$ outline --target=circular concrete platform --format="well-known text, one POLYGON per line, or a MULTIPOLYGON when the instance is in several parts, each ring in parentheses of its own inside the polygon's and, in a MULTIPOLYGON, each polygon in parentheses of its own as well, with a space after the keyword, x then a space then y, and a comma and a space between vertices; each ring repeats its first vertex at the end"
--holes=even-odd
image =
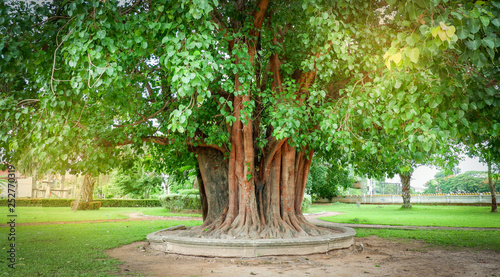
POLYGON ((316 225, 333 230, 331 234, 319 236, 287 239, 236 239, 232 240, 226 239, 216 239, 198 238, 179 235, 178 231, 174 232, 167 229, 162 230, 152 233, 147 236, 150 245, 153 249, 169 253, 198 256, 217 257, 250 257, 278 255, 304 255, 318 253, 325 253, 331 250, 346 248, 350 247, 354 242, 353 238, 356 233, 354 229, 348 227, 344 227, 331 223, 316 223, 316 225))

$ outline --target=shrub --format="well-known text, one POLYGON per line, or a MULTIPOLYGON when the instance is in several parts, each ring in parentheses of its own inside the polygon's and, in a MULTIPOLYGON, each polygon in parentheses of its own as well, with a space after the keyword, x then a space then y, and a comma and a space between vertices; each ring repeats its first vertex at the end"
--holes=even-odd
POLYGON ((170 194, 166 195, 159 196, 159 199, 163 207, 172 212, 176 212, 187 209, 201 209, 201 203, 200 198, 198 194, 170 194))
POLYGON ((304 194, 304 196, 302 204, 302 212, 304 212, 308 211, 312 204, 312 199, 311 195, 304 194))
POLYGON ((199 190, 197 189, 180 189, 179 191, 178 189, 178 194, 185 195, 197 195, 199 194, 199 190))
POLYGON ((77 202, 78 201, 74 201, 72 202, 71 203, 71 207, 73 207, 77 205, 76 210, 98 210, 101 206, 101 202, 97 201, 91 202, 85 202, 81 201, 77 202))
POLYGON ((157 199, 140 199, 136 200, 110 199, 103 199, 99 201, 103 202, 102 203, 102 207, 159 207, 161 206, 161 202, 157 199))

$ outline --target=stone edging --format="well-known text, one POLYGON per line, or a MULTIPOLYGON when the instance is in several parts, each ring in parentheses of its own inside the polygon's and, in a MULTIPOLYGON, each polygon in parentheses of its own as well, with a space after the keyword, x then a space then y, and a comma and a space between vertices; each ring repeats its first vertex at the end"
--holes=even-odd
POLYGON ((342 232, 322 236, 287 239, 237 239, 233 240, 223 239, 211 239, 179 236, 174 233, 171 235, 157 234, 166 230, 161 230, 147 235, 147 238, 150 243, 150 247, 156 250, 171 253, 187 255, 214 257, 251 257, 275 255, 304 255, 318 253, 325 253, 331 250, 351 247, 354 241, 353 239, 356 233, 354 229, 327 223, 322 223, 317 225, 342 232))

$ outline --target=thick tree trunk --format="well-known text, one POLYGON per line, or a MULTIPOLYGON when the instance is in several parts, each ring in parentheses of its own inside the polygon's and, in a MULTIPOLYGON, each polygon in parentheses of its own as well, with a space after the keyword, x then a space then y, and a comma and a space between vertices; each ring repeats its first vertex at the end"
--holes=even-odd
POLYGON ((75 205, 73 205, 72 209, 78 209, 78 207, 80 207, 79 203, 82 202, 86 202, 88 203, 93 202, 93 193, 96 180, 91 174, 85 174, 84 177, 83 183, 80 189, 79 194, 79 195, 76 202, 75 200, 75 205))
POLYGON ((258 174, 250 176, 244 175, 234 176, 235 185, 231 188, 229 179, 231 169, 237 169, 236 165, 231 166, 231 157, 227 158, 218 150, 211 148, 199 148, 195 150, 199 164, 200 172, 203 180, 202 185, 203 189, 202 198, 206 198, 207 208, 204 224, 200 227, 193 230, 193 235, 214 238, 287 238, 324 234, 326 230, 308 223, 302 214, 301 207, 306 182, 311 162, 312 152, 308 153, 304 151, 298 152, 286 142, 278 145, 276 151, 271 151, 272 158, 268 164, 261 162, 257 170, 258 174))
POLYGON ((402 193, 403 203, 402 208, 409 209, 412 207, 410 202, 411 200, 411 188, 410 183, 411 177, 411 173, 399 173, 402 184, 402 193))
POLYGON ((492 201, 491 202, 491 212, 498 212, 497 208, 496 189, 496 182, 494 183, 492 179, 492 173, 491 166, 492 168, 491 162, 489 162, 487 163, 488 167, 488 182, 491 194, 492 201))
POLYGON ((227 210, 228 202, 228 162, 220 151, 212 148, 204 147, 199 147, 194 150, 197 157, 201 179, 199 180, 200 194, 202 202, 202 206, 204 225, 208 225, 212 223, 217 219, 227 210))

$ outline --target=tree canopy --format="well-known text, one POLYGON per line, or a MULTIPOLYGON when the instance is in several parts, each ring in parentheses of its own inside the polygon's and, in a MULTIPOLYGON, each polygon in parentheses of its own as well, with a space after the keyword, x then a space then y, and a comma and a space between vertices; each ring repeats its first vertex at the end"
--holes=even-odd
POLYGON ((123 161, 121 145, 130 144, 139 150, 146 141, 162 146, 159 151, 178 161, 197 159, 213 216, 209 214, 203 226, 213 237, 230 233, 252 237, 285 236, 317 233, 302 219, 300 208, 313 153, 333 156, 342 163, 352 162, 357 172, 375 174, 404 172, 415 161, 424 163, 431 154, 442 151, 449 142, 465 136, 469 129, 479 136, 499 137, 498 109, 500 102, 499 86, 500 3, 495 1, 352 1, 348 0, 282 1, 220 1, 214 0, 140 1, 77 1, 51 1, 41 5, 31 2, 3 2, 0 6, 0 91, 0 112, 4 119, 0 133, 0 145, 9 161, 16 162, 30 146, 40 157, 51 157, 54 167, 79 172, 104 172, 123 161), (480 110, 475 117, 466 116, 480 110))
POLYGON ((479 193, 490 192, 487 179, 487 172, 470 171, 454 176, 455 175, 448 176, 438 177, 430 181, 425 184, 426 188, 423 193, 479 193))

